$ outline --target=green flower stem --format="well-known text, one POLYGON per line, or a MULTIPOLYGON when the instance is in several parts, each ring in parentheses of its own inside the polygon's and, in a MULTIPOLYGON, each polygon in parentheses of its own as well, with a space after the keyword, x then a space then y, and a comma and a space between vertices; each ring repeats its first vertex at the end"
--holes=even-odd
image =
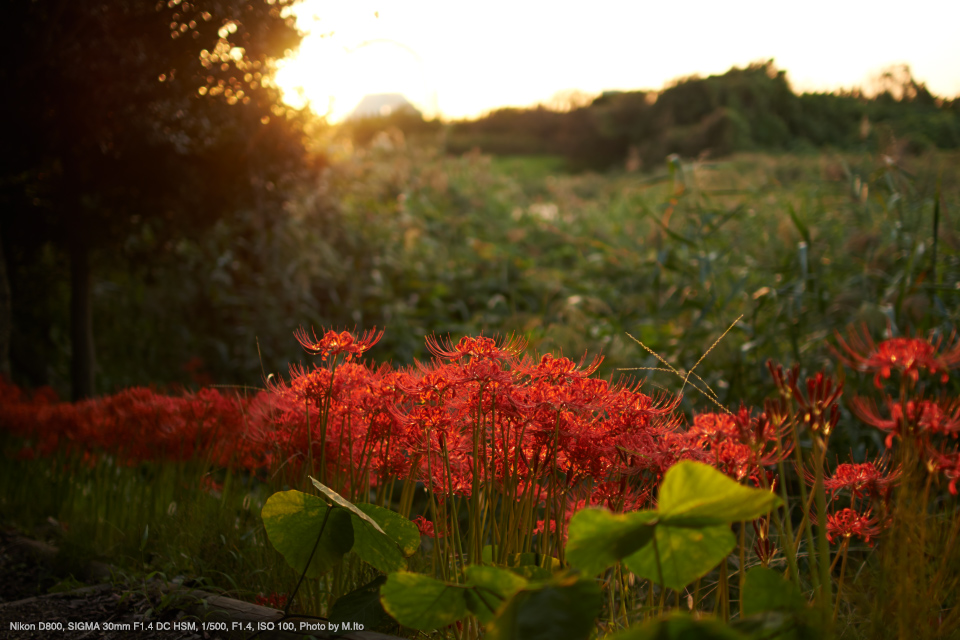
POLYGON ((815 554, 815 549, 812 529, 809 525, 809 515, 810 505, 805 482, 802 473, 803 463, 797 429, 796 420, 790 420, 792 436, 795 443, 794 452, 796 460, 797 471, 800 476, 799 480, 801 503, 804 507, 804 511, 797 537, 792 547, 798 552, 801 538, 806 534, 808 553, 808 564, 810 569, 811 581, 815 589, 819 589, 820 577, 814 568, 815 554))
POLYGON ((739 544, 739 560, 738 583, 739 588, 738 593, 739 616, 742 620, 744 616, 744 601, 743 596, 746 578, 745 563, 745 555, 746 534, 745 521, 740 521, 739 544))
POLYGON ((829 543, 826 536, 826 528, 827 512, 825 492, 823 482, 823 464, 826 453, 826 443, 814 436, 814 453, 816 461, 815 474, 815 485, 814 489, 816 500, 818 524, 817 538, 818 542, 818 555, 820 574, 820 605, 825 613, 832 599, 831 591, 830 556, 829 543))
POLYGON ((717 606, 721 619, 725 622, 729 622, 729 596, 728 587, 727 560, 725 557, 720 566, 720 574, 717 599, 717 606))
POLYGON ((836 600, 833 612, 832 623, 835 624, 837 619, 841 598, 841 594, 847 561, 849 543, 850 539, 845 537, 840 554, 842 558, 839 578, 837 588, 836 600))
MULTIPOLYGON (((780 478, 780 492, 784 507, 783 513, 777 510, 777 516, 774 521, 778 529, 778 533, 781 541, 786 540, 786 544, 781 543, 792 582, 799 587, 800 581, 796 549, 791 547, 795 539, 790 512, 790 504, 786 486, 786 475, 782 456, 779 456, 777 465, 780 478)), ((782 444, 779 432, 777 429, 777 453, 782 452, 782 444)))

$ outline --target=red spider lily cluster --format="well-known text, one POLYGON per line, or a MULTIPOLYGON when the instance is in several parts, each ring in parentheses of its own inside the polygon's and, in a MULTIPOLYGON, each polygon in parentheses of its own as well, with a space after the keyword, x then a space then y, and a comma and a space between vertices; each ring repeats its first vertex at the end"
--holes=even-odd
MULTIPOLYGON (((29 396, 10 383, 0 382, 0 428, 28 440, 25 456, 45 456, 65 444, 94 459, 105 452, 124 461, 207 459, 211 464, 254 472, 269 471, 288 484, 300 484, 309 473, 352 499, 368 500, 373 492, 394 500, 394 486, 425 488, 429 511, 415 521, 424 535, 458 539, 455 500, 475 498, 478 531, 469 534, 479 539, 513 540, 512 549, 529 548, 532 535, 548 531, 560 553, 570 516, 579 508, 598 504, 620 513, 651 506, 660 479, 676 461, 695 460, 711 464, 735 480, 776 491, 779 478, 771 471, 797 452, 798 433, 809 433, 823 450, 839 421, 842 386, 820 372, 801 384, 798 366, 789 371, 769 365, 780 396, 767 402, 762 413, 742 406, 736 413, 714 412, 695 415, 689 428, 679 409, 680 397, 644 394, 640 383, 593 378, 602 358, 577 362, 561 356, 527 357, 523 340, 465 336, 456 343, 429 338, 426 343, 435 359, 399 370, 360 361, 383 334, 375 330, 359 336, 343 331, 310 332, 300 329, 295 337, 309 353, 321 356, 319 365, 291 367, 289 379, 270 382, 269 389, 247 397, 208 389, 175 398, 141 387, 81 403, 60 403, 46 390, 29 396)), ((847 361, 886 380, 895 369, 916 395, 887 401, 890 417, 882 418, 875 406, 856 398, 851 406, 860 419, 886 432, 889 447, 895 437, 916 439, 929 470, 945 475, 954 494, 960 477, 960 455, 955 444, 960 427, 960 400, 922 398, 916 384, 924 370, 941 379, 960 364, 960 345, 911 338, 875 343, 859 335, 842 343, 847 361)), ((904 470, 885 461, 838 464, 832 474, 823 473, 821 457, 819 472, 804 474, 811 485, 819 477, 834 509, 826 521, 831 540, 858 536, 870 543, 883 526, 871 511, 886 502, 904 470), (841 496, 849 496, 849 506, 839 510, 841 496)), ((758 534, 757 554, 767 563, 775 552, 765 519, 754 524, 758 534)), ((408 516, 413 493, 404 491, 399 510, 408 516)))
POLYGON ((75 403, 58 402, 55 394, 48 389, 29 395, 0 377, 0 427, 30 443, 20 451, 20 457, 29 458, 50 455, 62 447, 82 453, 85 463, 93 464, 99 455, 108 454, 127 464, 149 461, 180 461, 200 458, 220 467, 236 467, 254 470, 270 466, 270 458, 251 436, 254 425, 270 420, 275 402, 269 394, 262 393, 248 399, 224 394, 210 388, 179 397, 162 394, 148 388, 131 388, 107 397, 75 403))
POLYGON ((509 531, 551 531, 563 540, 571 513, 587 505, 602 505, 620 512, 649 506, 660 478, 677 461, 687 459, 711 462, 736 479, 768 479, 762 468, 777 462, 775 442, 789 439, 765 416, 743 409, 736 415, 706 414, 696 417, 693 429, 685 430, 678 397, 645 395, 640 384, 592 378, 602 359, 577 362, 550 354, 537 358, 523 356, 523 340, 467 336, 455 344, 431 338, 427 344, 436 359, 402 370, 358 361, 383 334, 375 331, 357 337, 347 332, 308 333, 301 328, 296 339, 322 362, 311 367, 292 366, 288 381, 271 382, 269 390, 245 397, 209 389, 177 397, 139 388, 80 403, 59 403, 48 391, 29 396, 7 382, 1 386, 0 426, 31 443, 23 455, 44 457, 64 443, 93 457, 107 453, 130 464, 145 461, 205 458, 215 465, 254 472, 265 470, 278 474, 278 481, 298 484, 310 473, 354 500, 413 481, 424 487, 433 500, 432 521, 419 521, 422 531, 450 531, 449 499, 496 494, 509 531), (535 505, 534 509, 513 508, 521 502, 535 505))
POLYGON ((287 596, 284 594, 272 593, 268 595, 261 594, 256 595, 255 604, 279 610, 284 610, 287 602, 287 596))
POLYGON ((850 408, 861 421, 886 433, 885 444, 889 450, 897 440, 912 448, 930 472, 942 472, 949 481, 948 490, 956 496, 958 492, 958 461, 960 457, 957 440, 960 430, 960 398, 952 398, 942 391, 935 393, 936 385, 920 384, 921 373, 925 372, 942 385, 949 381, 950 371, 960 367, 960 343, 953 334, 948 338, 893 338, 874 344, 864 330, 864 338, 852 331, 849 343, 837 336, 848 357, 841 356, 844 362, 874 374, 874 382, 878 389, 884 389, 883 380, 889 379, 894 371, 899 372, 899 388, 896 394, 888 393, 883 400, 886 410, 882 412, 875 401, 858 398, 852 400, 850 408))
POLYGON ((832 543, 842 539, 848 539, 854 536, 858 537, 872 546, 872 538, 876 537, 881 531, 877 518, 871 516, 870 510, 861 513, 851 508, 846 508, 827 515, 826 533, 828 540, 832 543))

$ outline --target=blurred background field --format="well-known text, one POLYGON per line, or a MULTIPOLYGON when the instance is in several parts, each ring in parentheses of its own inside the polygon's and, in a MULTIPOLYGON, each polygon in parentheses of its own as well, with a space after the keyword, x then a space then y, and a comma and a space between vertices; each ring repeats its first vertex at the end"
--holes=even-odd
MULTIPOLYGON (((799 380, 823 370, 845 380, 848 398, 871 388, 871 379, 834 370, 836 335, 852 325, 875 338, 953 335, 960 317, 960 98, 932 89, 905 64, 887 67, 865 88, 818 90, 796 84, 765 53, 755 62, 675 79, 653 90, 561 91, 544 103, 445 115, 401 87, 373 82, 393 58, 422 67, 432 43, 415 48, 361 29, 340 67, 312 64, 303 22, 286 0, 68 3, 40 0, 12 8, 0 76, 11 97, 0 106, 8 130, 0 171, 0 364, 2 398, 23 423, 99 406, 95 402, 55 405, 53 397, 107 403, 142 396, 175 409, 182 389, 199 410, 216 395, 227 424, 249 426, 243 407, 273 374, 288 378, 291 365, 309 361, 293 337, 298 327, 386 332, 367 358, 401 367, 431 359, 424 339, 517 334, 533 353, 604 356, 598 376, 646 378, 644 393, 683 391, 682 413, 761 406, 775 391, 766 363, 799 364, 799 380), (300 57, 308 80, 348 79, 337 110, 294 98, 282 77, 300 57), (692 369, 717 394, 711 401, 680 379, 692 369), (350 56, 368 55, 369 67, 351 67, 350 56), (351 117, 342 107, 346 97, 357 98, 351 117)), ((130 570, 194 576, 249 597, 275 592, 298 578, 266 544, 260 510, 271 491, 290 487, 285 477, 246 472, 202 449, 173 463, 130 464, 107 453, 57 449, 59 433, 41 434, 51 457, 37 460, 22 438, 5 432, 0 517, 42 534, 49 527, 76 561, 100 554, 130 570)), ((859 462, 886 452, 882 432, 862 425, 844 404, 827 463, 849 452, 859 462)), ((653 65, 631 48, 630 56, 593 58, 579 67, 542 53, 544 75, 627 68, 632 83, 653 65)), ((921 8, 883 24, 950 50, 938 30, 955 22, 947 9, 932 23, 921 8), (929 24, 908 30, 918 14, 929 24)), ((445 80, 477 98, 493 95, 469 68, 474 53, 463 47, 447 56, 463 66, 445 80)), ((706 59, 750 25, 737 11, 737 23, 708 25, 699 55, 706 59)), ((523 88, 542 79, 524 76, 530 50, 488 75, 523 88)), ((144 401, 134 419, 160 434, 176 434, 166 417, 144 401)), ((606 9, 563 18, 581 32, 590 20, 618 32, 627 21, 610 20, 606 9)), ((864 27, 843 36, 865 50, 894 45, 864 27)), ((122 445, 129 423, 89 418, 122 445)), ((252 456, 275 444, 230 433, 252 456)), ((817 50, 825 73, 840 66, 842 55, 817 50)), ((655 57, 667 69, 697 47, 655 57)), ((515 42, 506 38, 486 56, 507 56, 515 42)), ((308 597, 320 604, 332 593, 314 583, 308 597)), ((955 378, 937 390, 955 399, 960 385, 955 378)), ((763 32, 797 41, 779 24, 763 32)), ((884 602, 870 610, 882 628, 884 602)), ((457 34, 449 22, 429 34, 457 34)))
MULTIPOLYGON (((145 227, 128 236, 121 252, 95 255, 93 306, 97 390, 105 393, 134 385, 261 384, 264 374, 284 372, 299 356, 290 335, 300 325, 386 328, 377 356, 401 366, 426 357, 424 335, 524 334, 537 352, 562 351, 569 356, 602 353, 606 359, 601 373, 618 375, 618 368, 659 366, 627 334, 633 335, 680 369, 689 369, 737 317, 744 316, 697 370, 726 402, 758 402, 766 393, 765 360, 800 362, 811 371, 824 364, 830 334, 850 323, 866 323, 875 334, 890 326, 898 333, 956 326, 960 264, 956 221, 958 151, 933 149, 915 156, 868 139, 863 150, 736 151, 717 158, 672 156, 647 170, 568 171, 562 157, 445 152, 440 139, 409 136, 388 125, 368 145, 355 145, 336 129, 324 130, 325 167, 290 188, 280 209, 242 208, 194 238, 172 234, 158 250, 145 227), (123 251, 156 256, 131 265, 123 251), (941 200, 935 237, 935 201, 941 200)), ((14 306, 14 380, 30 385, 49 384, 69 396, 69 290, 65 259, 49 245, 24 259, 9 250, 14 306)), ((673 384, 658 373, 654 382, 673 384)))

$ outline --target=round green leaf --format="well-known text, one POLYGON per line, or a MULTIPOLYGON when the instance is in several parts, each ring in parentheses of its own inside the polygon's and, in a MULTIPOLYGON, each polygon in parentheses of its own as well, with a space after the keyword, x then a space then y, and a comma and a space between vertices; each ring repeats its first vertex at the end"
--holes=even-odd
POLYGON ((652 511, 642 511, 625 514, 614 514, 605 509, 587 508, 579 511, 570 519, 569 536, 565 553, 569 563, 587 576, 594 576, 620 560, 636 552, 651 541, 654 529, 653 523, 657 517, 657 513, 652 511))
POLYGON ((421 574, 398 572, 389 574, 387 581, 380 589, 381 601, 386 611, 403 626, 423 631, 429 631, 447 626, 466 617, 469 613, 464 595, 467 587, 442 582, 421 574))
POLYGON ((682 461, 670 468, 665 475, 659 494, 658 511, 662 523, 674 526, 695 527, 708 526, 756 519, 780 505, 782 501, 776 495, 769 491, 742 486, 709 465, 692 461, 682 461))
POLYGON ((416 553, 420 546, 420 534, 416 525, 406 518, 391 510, 367 503, 357 503, 356 508, 364 513, 380 526, 385 535, 396 543, 404 557, 409 557, 416 553))
POLYGON ((363 629, 369 631, 386 630, 396 625, 395 621, 385 612, 380 601, 380 588, 386 581, 386 576, 379 576, 372 581, 342 596, 334 603, 329 616, 329 621, 339 624, 346 622, 359 623, 363 625, 363 629))
POLYGON ((354 536, 353 552, 363 560, 381 572, 388 573, 407 569, 407 563, 400 548, 394 540, 372 527, 367 521, 360 518, 351 512, 350 515, 354 536))
POLYGON ((660 582, 655 548, 659 553, 664 586, 678 590, 710 571, 726 558, 736 545, 735 538, 728 525, 697 528, 672 527, 661 524, 656 527, 656 547, 650 543, 624 560, 624 564, 637 575, 655 582, 660 582))
POLYGON ((271 543, 295 571, 306 572, 307 577, 318 577, 336 565, 354 544, 353 528, 347 510, 334 508, 324 524, 324 519, 330 507, 321 498, 298 491, 292 490, 273 494, 266 502, 261 513, 267 535, 271 543), (309 566, 306 566, 316 543, 317 547, 309 566), (319 543, 316 542, 323 525, 323 532, 319 543))
POLYGON ((468 585, 474 588, 465 593, 468 608, 482 623, 486 624, 490 622, 506 600, 513 596, 517 592, 527 586, 528 581, 512 571, 490 566, 472 565, 467 567, 465 571, 468 585))
POLYGON ((587 640, 595 633, 596 618, 600 615, 602 599, 599 586, 595 581, 579 579, 545 585, 538 588, 519 591, 506 603, 495 620, 487 626, 486 640, 587 640))
POLYGON ((747 616, 766 611, 797 611, 804 609, 805 603, 799 590, 795 584, 785 579, 780 573, 768 568, 756 567, 747 572, 743 592, 744 612, 747 616))

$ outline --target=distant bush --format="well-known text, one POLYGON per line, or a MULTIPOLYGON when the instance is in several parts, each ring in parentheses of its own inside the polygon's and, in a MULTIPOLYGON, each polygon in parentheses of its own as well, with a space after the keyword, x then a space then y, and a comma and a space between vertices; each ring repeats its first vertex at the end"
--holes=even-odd
POLYGON ((954 149, 960 145, 960 108, 957 99, 947 101, 936 98, 903 67, 883 75, 885 90, 870 99, 858 91, 796 95, 790 87, 785 74, 770 61, 730 70, 719 76, 685 78, 658 93, 644 91, 604 93, 587 106, 562 113, 539 106, 529 109, 510 108, 497 110, 478 120, 453 123, 447 141, 447 152, 461 153, 474 148, 498 155, 531 155, 554 154, 565 156, 572 168, 606 168, 623 162, 632 151, 645 166, 658 165, 670 152, 692 157, 707 152, 716 157, 744 150, 785 151, 827 147, 846 150, 886 149, 895 139, 906 153, 919 153, 931 148, 954 149), (887 136, 879 135, 875 124, 886 124, 887 136))

